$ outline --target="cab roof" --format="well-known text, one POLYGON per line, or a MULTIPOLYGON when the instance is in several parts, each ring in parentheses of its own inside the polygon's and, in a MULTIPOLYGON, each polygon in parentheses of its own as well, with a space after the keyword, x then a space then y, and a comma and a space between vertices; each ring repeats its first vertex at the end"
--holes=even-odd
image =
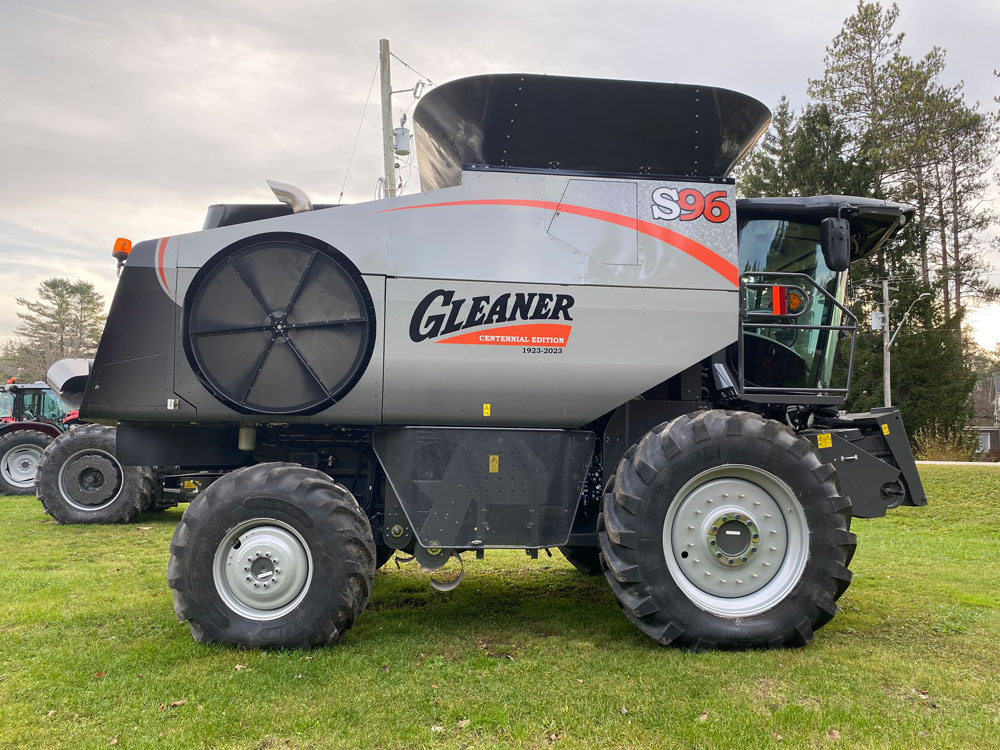
POLYGON ((915 208, 907 204, 865 197, 827 195, 803 197, 768 197, 737 200, 737 210, 740 221, 763 218, 769 218, 816 223, 825 218, 840 216, 849 220, 853 239, 851 261, 861 260, 874 252, 908 222, 914 216, 915 208))

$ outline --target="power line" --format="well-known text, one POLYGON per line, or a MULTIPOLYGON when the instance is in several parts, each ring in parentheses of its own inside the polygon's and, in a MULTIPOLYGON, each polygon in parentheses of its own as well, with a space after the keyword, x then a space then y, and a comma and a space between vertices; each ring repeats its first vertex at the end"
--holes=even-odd
POLYGON ((436 85, 429 77, 418 71, 403 60, 397 55, 393 52, 390 51, 390 55, 406 67, 419 76, 424 79, 432 86, 436 85))
POLYGON ((342 203, 343 196, 345 191, 359 138, 370 99, 379 68, 379 64, 377 60, 366 100, 350 157, 344 182, 338 200, 338 206, 342 203))

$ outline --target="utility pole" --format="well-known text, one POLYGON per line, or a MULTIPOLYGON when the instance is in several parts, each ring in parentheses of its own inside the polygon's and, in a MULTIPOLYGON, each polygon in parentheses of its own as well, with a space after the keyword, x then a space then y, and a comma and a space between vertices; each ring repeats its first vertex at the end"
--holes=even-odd
POLYGON ((380 76, 381 84, 381 106, 383 141, 384 169, 384 188, 386 197, 395 197, 396 190, 395 155, 393 145, 393 129, 391 100, 390 59, 389 40, 381 39, 379 43, 380 76))
POLYGON ((914 306, 922 300, 931 297, 930 293, 922 293, 911 303, 902 317, 899 325, 894 332, 891 331, 890 322, 890 309, 896 304, 897 300, 889 301, 889 278, 882 280, 883 308, 882 328, 883 336, 883 377, 884 407, 892 407, 891 398, 891 347, 901 330, 914 306))
POLYGON ((889 316, 890 312, 889 289, 889 280, 887 278, 882 280, 883 304, 883 381, 884 407, 891 407, 890 348, 890 327, 889 316))

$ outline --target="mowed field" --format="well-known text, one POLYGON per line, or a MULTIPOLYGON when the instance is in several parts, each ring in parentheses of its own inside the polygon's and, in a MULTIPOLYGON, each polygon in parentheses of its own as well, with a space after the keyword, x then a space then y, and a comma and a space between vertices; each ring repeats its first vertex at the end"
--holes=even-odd
POLYGON ((143 517, 132 527, 57 527, 33 497, 0 498, 0 747, 412 748, 521 747, 549 748, 996 747, 1000 733, 1000 469, 928 466, 921 469, 932 505, 896 510, 886 519, 854 522, 859 539, 854 582, 841 601, 841 612, 806 649, 741 653, 686 653, 647 641, 620 613, 603 579, 579 575, 558 553, 533 561, 522 552, 488 553, 485 561, 467 560, 466 579, 454 593, 437 594, 413 563, 379 572, 369 608, 339 646, 319 650, 255 652, 220 646, 198 646, 175 617, 165 577, 169 540, 181 510, 143 517))

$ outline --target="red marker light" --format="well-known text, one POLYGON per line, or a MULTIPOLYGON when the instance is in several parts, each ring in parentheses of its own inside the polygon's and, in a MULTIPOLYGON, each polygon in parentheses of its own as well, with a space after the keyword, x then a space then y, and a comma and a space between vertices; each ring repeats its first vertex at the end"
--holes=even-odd
POLYGON ((772 313, 775 315, 784 315, 788 314, 788 302, 786 290, 785 286, 775 285, 772 288, 772 313))

